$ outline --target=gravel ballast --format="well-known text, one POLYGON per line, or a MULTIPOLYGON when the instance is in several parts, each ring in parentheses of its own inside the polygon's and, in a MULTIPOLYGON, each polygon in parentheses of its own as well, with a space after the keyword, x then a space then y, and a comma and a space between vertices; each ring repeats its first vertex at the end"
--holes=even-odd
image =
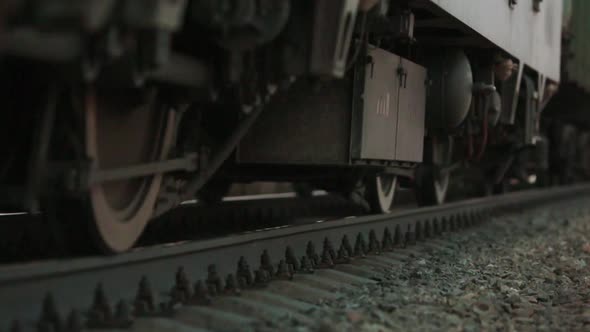
MULTIPOLYGON (((583 201, 564 204, 554 204, 532 210, 525 210, 494 218, 484 225, 459 233, 449 234, 434 242, 418 243, 414 255, 411 247, 400 250, 408 257, 400 260, 400 265, 374 273, 377 283, 346 291, 339 300, 326 303, 310 314, 318 320, 317 331, 429 331, 434 330, 467 331, 527 331, 531 330, 552 331, 590 331, 590 229, 589 216, 583 201)), ((310 327, 288 326, 303 332, 310 327)))

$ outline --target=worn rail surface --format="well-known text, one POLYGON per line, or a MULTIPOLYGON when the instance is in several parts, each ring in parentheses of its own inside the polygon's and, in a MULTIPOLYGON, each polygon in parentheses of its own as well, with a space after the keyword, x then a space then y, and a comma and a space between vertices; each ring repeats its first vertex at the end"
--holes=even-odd
POLYGON ((351 218, 327 222, 265 230, 203 241, 178 243, 146 248, 113 257, 94 257, 4 266, 0 267, 0 331, 77 331, 88 328, 105 330, 168 331, 247 330, 269 329, 275 320, 290 319, 305 323, 310 319, 304 313, 323 301, 328 301, 338 296, 337 289, 372 282, 366 268, 383 268, 391 265, 416 242, 432 238, 439 234, 471 226, 485 220, 490 214, 501 213, 507 209, 558 201, 590 194, 590 184, 570 187, 528 191, 460 202, 437 207, 411 210, 386 215, 351 218))

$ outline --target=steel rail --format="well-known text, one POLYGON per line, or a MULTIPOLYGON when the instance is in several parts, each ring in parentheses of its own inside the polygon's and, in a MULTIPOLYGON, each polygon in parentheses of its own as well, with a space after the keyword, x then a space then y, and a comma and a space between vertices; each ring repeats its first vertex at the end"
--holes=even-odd
MULTIPOLYGON (((349 218, 327 222, 265 230, 195 242, 185 242, 138 249, 132 252, 115 256, 80 258, 28 263, 0 267, 0 331, 41 330, 40 326, 51 326, 56 330, 63 329, 69 317, 82 317, 85 321, 91 307, 106 301, 138 312, 138 301, 145 297, 150 305, 148 314, 157 315, 179 303, 172 290, 179 286, 178 270, 195 286, 193 296, 198 297, 197 288, 204 285, 210 292, 222 292, 230 286, 226 280, 235 281, 243 288, 264 284, 277 275, 276 271, 285 272, 285 265, 290 266, 289 273, 312 267, 331 266, 336 262, 346 261, 350 257, 389 251, 395 247, 440 233, 471 225, 482 220, 488 215, 504 209, 564 200, 590 194, 590 184, 520 192, 500 196, 472 199, 436 207, 423 208, 384 215, 349 218)), ((144 307, 140 312, 147 313, 144 307)))

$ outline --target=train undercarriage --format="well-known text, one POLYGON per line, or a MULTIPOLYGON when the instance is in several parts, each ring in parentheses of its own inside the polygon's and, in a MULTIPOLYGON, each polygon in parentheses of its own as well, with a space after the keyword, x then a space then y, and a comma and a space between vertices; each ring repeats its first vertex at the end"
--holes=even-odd
POLYGON ((389 212, 398 186, 414 187, 420 205, 443 204, 450 184, 474 173, 482 192, 502 192, 509 178, 533 183, 549 172, 550 138, 540 119, 543 109, 557 90, 559 67, 560 27, 560 4, 537 1, 495 1, 499 17, 514 16, 533 25, 553 20, 552 27, 539 32, 511 36, 526 45, 531 39, 547 41, 527 51, 494 35, 484 21, 481 25, 458 8, 464 1, 399 0, 235 1, 200 0, 56 1, 11 0, 3 6, 0 33, 1 154, 0 167, 0 194, 3 206, 58 216, 56 228, 65 241, 115 254, 131 248, 149 220, 196 196, 206 202, 221 198, 231 183, 261 180, 291 181, 345 195, 375 213, 389 212), (548 51, 547 57, 532 57, 529 53, 548 51))

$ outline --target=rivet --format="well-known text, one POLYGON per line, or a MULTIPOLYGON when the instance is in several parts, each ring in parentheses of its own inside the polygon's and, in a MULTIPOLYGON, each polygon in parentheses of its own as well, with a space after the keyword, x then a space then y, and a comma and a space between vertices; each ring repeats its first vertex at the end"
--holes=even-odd
POLYGON ((225 292, 234 295, 240 295, 241 293, 240 289, 238 287, 236 279, 234 275, 230 273, 227 277, 226 279, 225 286, 225 292))
POLYGON ((252 273, 251 273, 249 265, 244 257, 243 256, 239 259, 238 264, 238 269, 236 274, 240 288, 244 288, 252 284, 254 280, 253 279, 252 273))
POLYGON ((369 252, 375 254, 380 253, 381 249, 381 246, 374 230, 371 230, 369 233, 369 252))
POLYGON ((347 253, 348 258, 349 257, 353 255, 353 249, 347 235, 344 235, 342 239, 341 246, 347 253))
POLYGON ((134 305, 135 307, 135 314, 139 316, 153 313, 156 309, 155 302, 155 298, 151 289, 150 284, 146 276, 143 276, 140 281, 138 291, 136 296, 134 305))
POLYGON ((320 262, 320 258, 316 252, 315 251, 315 247, 313 243, 314 242, 309 241, 307 245, 306 252, 307 256, 309 259, 312 266, 312 267, 316 267, 319 263, 320 262))
POLYGON ((330 260, 334 261, 336 258, 336 254, 332 244, 328 237, 326 237, 324 238, 323 247, 323 251, 328 252, 326 253, 330 256, 330 260))
POLYGON ((177 303, 186 303, 192 296, 192 292, 190 282, 184 270, 181 266, 177 271, 175 275, 175 284, 172 289, 171 294, 172 302, 177 303))
POLYGON ((93 327, 100 327, 113 321, 113 312, 111 307, 106 297, 102 284, 98 284, 95 290, 94 295, 93 303, 90 312, 89 324, 93 325, 93 327))
POLYGON ((348 249, 347 251, 343 245, 341 245, 338 251, 337 262, 343 264, 350 263, 351 260, 349 254, 348 249))
POLYGON ((357 237, 356 238, 354 250, 354 255, 358 257, 362 257, 366 255, 367 250, 364 238, 362 234, 363 233, 358 233, 357 237))
POLYGON ((305 273, 313 273, 314 271, 314 269, 310 261, 307 256, 303 256, 302 255, 300 267, 301 265, 301 271, 305 273))
POLYGON ((319 266, 323 268, 332 268, 334 265, 334 263, 330 254, 326 247, 325 249, 324 247, 321 258, 321 262, 319 266))

